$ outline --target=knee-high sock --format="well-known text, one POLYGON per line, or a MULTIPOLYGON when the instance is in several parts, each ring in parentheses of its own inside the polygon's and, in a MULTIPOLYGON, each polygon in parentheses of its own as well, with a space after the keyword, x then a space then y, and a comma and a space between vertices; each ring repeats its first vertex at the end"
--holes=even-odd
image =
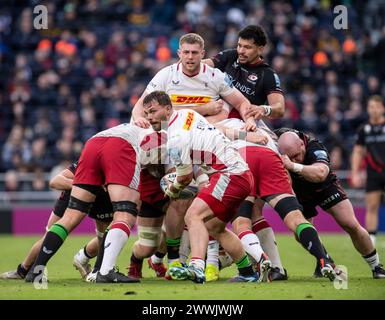
POLYGON ((318 260, 328 258, 322 244, 320 240, 317 232, 313 225, 309 223, 298 224, 296 231, 296 234, 300 242, 304 248, 314 256, 318 260))
POLYGON ((65 240, 68 235, 68 231, 64 227, 59 224, 53 224, 49 230, 46 235, 39 253, 33 266, 32 271, 33 273, 36 266, 45 266, 52 257, 59 249, 65 240))
POLYGON ((208 264, 216 266, 218 269, 219 265, 218 261, 219 253, 219 242, 211 237, 209 237, 209 241, 207 251, 206 261, 206 265, 208 265, 208 264))
POLYGON ((246 253, 250 255, 255 261, 257 263, 259 262, 263 253, 264 253, 259 241, 258 236, 255 234, 250 230, 246 230, 246 231, 240 233, 238 236, 246 253))
POLYGON ((181 263, 186 263, 190 254, 190 244, 188 231, 186 225, 185 228, 183 231, 180 244, 179 253, 179 258, 181 263))
POLYGON ((105 240, 103 261, 100 270, 100 274, 104 275, 108 274, 111 269, 113 269, 116 264, 117 258, 128 239, 130 234, 130 228, 126 223, 122 222, 114 222, 111 226, 109 232, 108 232, 105 240))
POLYGON ((106 239, 109 229, 109 227, 108 227, 105 232, 101 241, 97 257, 94 267, 92 272, 94 273, 99 271, 103 261, 104 253, 104 248, 106 239))
POLYGON ((281 273, 284 273, 284 268, 283 268, 273 230, 267 221, 264 218, 260 220, 253 223, 252 230, 258 237, 260 241, 261 246, 264 251, 268 256, 274 267, 278 267, 281 273))
POLYGON ((180 238, 176 239, 173 239, 167 238, 166 241, 168 258, 168 262, 169 264, 176 260, 179 260, 179 252, 180 242, 180 238))

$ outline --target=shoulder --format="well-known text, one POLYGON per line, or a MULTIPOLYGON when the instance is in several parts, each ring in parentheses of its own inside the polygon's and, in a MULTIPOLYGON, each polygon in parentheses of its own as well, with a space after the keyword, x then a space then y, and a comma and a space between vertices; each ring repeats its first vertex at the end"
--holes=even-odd
POLYGON ((228 49, 221 51, 215 56, 219 58, 222 57, 228 59, 232 61, 237 59, 238 57, 237 50, 235 49, 228 49))
POLYGON ((307 153, 310 157, 314 158, 318 161, 323 162, 328 162, 329 160, 329 154, 327 148, 318 140, 314 139, 310 139, 308 142, 307 149, 307 153))

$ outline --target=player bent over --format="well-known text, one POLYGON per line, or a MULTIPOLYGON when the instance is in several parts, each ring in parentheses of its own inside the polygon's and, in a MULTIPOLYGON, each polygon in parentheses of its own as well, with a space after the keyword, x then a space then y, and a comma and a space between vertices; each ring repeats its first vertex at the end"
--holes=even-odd
POLYGON ((145 136, 154 133, 149 130, 144 130, 138 127, 127 124, 123 124, 107 130, 100 132, 88 140, 82 152, 73 182, 69 204, 62 218, 50 228, 44 240, 42 247, 33 267, 26 277, 26 282, 32 282, 41 272, 41 266, 45 266, 52 256, 57 252, 70 232, 77 226, 90 210, 95 199, 97 191, 101 186, 106 185, 111 199, 114 214, 110 229, 105 240, 103 261, 95 282, 113 283, 124 282, 136 282, 140 280, 130 278, 116 271, 114 267, 118 256, 128 239, 130 231, 136 220, 139 197, 138 193, 140 166, 139 158, 140 145, 145 136))
MULTIPOLYGON (((108 193, 101 189, 97 196, 96 201, 97 205, 91 209, 89 216, 95 220, 97 237, 94 238, 74 256, 73 264, 84 279, 91 270, 89 260, 97 255, 99 247, 100 240, 107 226, 112 220, 112 208, 108 193)), ((52 189, 63 190, 56 202, 53 210, 48 220, 46 230, 47 230, 63 216, 64 212, 68 205, 72 183, 77 164, 76 162, 52 178, 49 185, 52 189)), ((34 244, 21 264, 19 264, 16 270, 6 272, 0 275, 1 279, 24 279, 34 262, 38 254, 44 239, 44 236, 34 244)))
MULTIPOLYGON (((353 208, 351 203, 341 186, 337 177, 334 172, 330 169, 330 159, 329 154, 325 146, 317 140, 297 130, 283 128, 276 131, 279 136, 278 144, 280 151, 284 154, 283 159, 285 167, 290 171, 294 190, 297 195, 300 202, 303 205, 306 218, 311 219, 318 214, 315 206, 319 206, 326 211, 331 214, 336 221, 350 236, 354 246, 371 268, 374 279, 385 279, 385 271, 380 263, 378 254, 371 240, 368 232, 360 225, 355 216, 353 208)), ((316 268, 314 275, 319 276, 321 266, 318 262, 316 268)))
POLYGON ((228 139, 205 119, 196 112, 189 110, 174 111, 169 97, 165 92, 155 91, 145 97, 143 101, 146 118, 157 132, 161 129, 162 122, 167 123, 168 138, 167 147, 171 162, 176 168, 177 177, 174 182, 167 187, 166 194, 172 199, 177 199, 182 189, 190 183, 193 177, 193 161, 205 168, 210 176, 210 182, 201 189, 187 211, 185 219, 189 232, 192 255, 189 267, 172 267, 169 271, 173 279, 180 280, 190 279, 198 283, 205 283, 205 257, 208 243, 209 233, 219 241, 236 262, 240 275, 232 279, 234 281, 253 282, 258 280, 258 275, 254 273, 249 259, 235 234, 226 229, 226 223, 231 219, 240 203, 250 192, 253 179, 247 165, 234 148, 232 148, 228 139))

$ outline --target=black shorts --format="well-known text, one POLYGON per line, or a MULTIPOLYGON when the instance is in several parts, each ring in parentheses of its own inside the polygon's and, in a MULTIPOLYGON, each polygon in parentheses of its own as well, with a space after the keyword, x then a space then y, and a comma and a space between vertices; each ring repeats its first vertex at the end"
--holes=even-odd
POLYGON ((341 186, 338 181, 335 181, 329 185, 325 188, 321 190, 314 192, 312 196, 311 200, 302 200, 300 194, 297 195, 298 200, 303 207, 303 211, 304 217, 308 219, 314 217, 318 214, 316 207, 319 206, 325 211, 329 209, 338 203, 346 199, 347 199, 347 195, 341 186))
POLYGON ((385 189, 385 172, 383 171, 380 173, 372 170, 368 168, 367 171, 366 189, 365 187, 366 192, 379 191, 384 191, 385 189))
POLYGON ((159 201, 158 201, 153 204, 149 204, 148 202, 144 201, 142 201, 141 207, 139 211, 138 216, 146 218, 157 218, 161 217, 165 214, 164 209, 163 209, 168 200, 167 199, 163 199, 159 201))
MULTIPOLYGON (((91 219, 97 220, 108 223, 113 220, 113 211, 111 201, 108 193, 101 189, 98 193, 90 211, 88 215, 91 219)), ((53 212, 57 217, 63 217, 64 213, 67 208, 70 197, 70 189, 62 192, 60 196, 57 200, 54 207, 53 212)))

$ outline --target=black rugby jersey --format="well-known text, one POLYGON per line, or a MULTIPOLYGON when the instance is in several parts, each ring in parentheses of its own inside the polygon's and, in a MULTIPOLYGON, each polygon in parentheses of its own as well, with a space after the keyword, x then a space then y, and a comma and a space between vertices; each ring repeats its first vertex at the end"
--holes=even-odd
MULTIPOLYGON (((220 52, 212 58, 215 67, 228 74, 233 84, 244 96, 248 98, 252 105, 262 105, 267 104, 267 96, 272 93, 283 93, 280 83, 280 79, 271 66, 266 63, 262 60, 262 61, 253 65, 243 65, 238 62, 238 55, 236 49, 228 49, 220 52)), ((238 113, 234 108, 232 111, 238 113)), ((231 115, 228 117, 236 117, 231 115)))
POLYGON ((329 173, 326 179, 322 182, 317 183, 315 182, 310 182, 300 175, 289 170, 292 180, 293 188, 299 199, 304 200, 312 199, 315 192, 323 190, 328 187, 333 183, 337 181, 337 177, 330 167, 330 160, 329 153, 327 149, 320 141, 309 136, 297 130, 289 128, 281 128, 273 131, 279 136, 285 132, 290 131, 297 133, 301 140, 304 142, 306 151, 304 159, 303 165, 311 165, 315 163, 320 162, 326 164, 329 168, 329 173))
POLYGON ((366 160, 369 168, 377 172, 382 172, 385 168, 385 123, 377 125, 373 125, 369 123, 365 123, 358 130, 356 144, 366 147, 366 160))

